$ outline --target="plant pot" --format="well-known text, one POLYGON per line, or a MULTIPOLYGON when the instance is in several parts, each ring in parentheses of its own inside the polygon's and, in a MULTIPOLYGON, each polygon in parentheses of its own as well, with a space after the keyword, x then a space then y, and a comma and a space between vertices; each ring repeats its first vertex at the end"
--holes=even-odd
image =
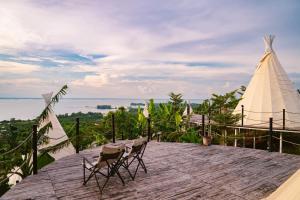
POLYGON ((212 137, 210 136, 205 136, 201 137, 203 138, 203 144, 204 146, 208 146, 211 145, 212 137))

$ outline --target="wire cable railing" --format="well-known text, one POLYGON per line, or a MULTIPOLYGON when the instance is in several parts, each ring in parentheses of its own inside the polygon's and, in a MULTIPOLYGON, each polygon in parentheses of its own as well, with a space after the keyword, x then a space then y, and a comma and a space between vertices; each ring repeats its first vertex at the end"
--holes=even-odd
POLYGON ((284 111, 274 111, 270 112, 264 111, 256 111, 244 110, 245 112, 254 113, 262 113, 266 114, 275 113, 281 113, 284 111))
POLYGON ((282 141, 293 145, 300 146, 300 144, 298 143, 293 142, 279 138, 275 136, 271 136, 274 138, 278 140, 282 140, 282 141))

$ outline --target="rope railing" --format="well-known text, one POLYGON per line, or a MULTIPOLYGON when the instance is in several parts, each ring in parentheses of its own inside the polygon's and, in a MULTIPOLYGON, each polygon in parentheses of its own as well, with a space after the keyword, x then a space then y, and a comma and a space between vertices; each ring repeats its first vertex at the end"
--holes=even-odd
MULTIPOLYGON (((14 175, 17 173, 11 172, 8 173, 12 173, 4 179, 3 178, 0 182, 0 185, 7 181, 8 180, 14 175)), ((17 168, 16 172, 18 172, 28 161, 25 159, 23 163, 17 168)), ((32 155, 28 156, 31 157, 31 156, 32 155)))
POLYGON ((17 150, 18 149, 31 138, 33 133, 31 133, 26 137, 28 138, 26 138, 19 144, 14 148, 5 152, 5 153, 0 154, 0 158, 1 157, 5 156, 17 150))

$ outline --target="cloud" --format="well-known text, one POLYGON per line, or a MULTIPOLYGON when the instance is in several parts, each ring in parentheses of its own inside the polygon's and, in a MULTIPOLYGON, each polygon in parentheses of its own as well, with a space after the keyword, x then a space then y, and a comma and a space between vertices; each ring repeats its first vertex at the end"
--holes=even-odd
POLYGON ((41 70, 41 68, 39 66, 35 65, 25 64, 14 62, 4 61, 0 61, 0 72, 3 74, 9 73, 16 74, 26 74, 37 71, 41 70))
POLYGON ((81 0, 71 1, 20 1, 14 0, 1 2, 0 11, 0 73, 1 80, 0 87, 9 82, 10 86, 5 95, 13 96, 21 94, 14 91, 23 89, 27 96, 36 95, 68 83, 71 88, 69 95, 73 97, 133 97, 137 98, 166 97, 169 92, 173 91, 182 92, 186 97, 201 98, 206 97, 213 92, 218 93, 234 89, 247 84, 263 52, 263 43, 261 39, 264 34, 272 32, 278 36, 275 41, 275 49, 282 64, 298 88, 300 83, 297 73, 299 64, 298 55, 300 51, 300 29, 296 26, 299 22, 299 16, 300 2, 292 1, 288 4, 279 1, 249 2, 230 0, 225 2, 199 1, 195 0, 179 1, 143 1, 85 1, 81 0), (28 81, 25 86, 25 80, 35 80, 32 84, 28 81), (21 80, 14 83, 9 80, 21 80), (35 83, 40 80, 41 84, 35 83))

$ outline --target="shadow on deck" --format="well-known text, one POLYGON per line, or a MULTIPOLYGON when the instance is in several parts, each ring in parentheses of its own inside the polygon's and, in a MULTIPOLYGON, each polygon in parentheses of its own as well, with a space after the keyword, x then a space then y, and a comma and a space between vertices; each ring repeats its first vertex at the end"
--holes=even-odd
MULTIPOLYGON (((112 178, 103 192, 102 199, 218 199, 228 199, 232 200, 237 199, 259 199, 267 196, 271 193, 300 167, 300 156, 266 152, 266 151, 243 148, 228 147, 215 145, 209 147, 201 146, 194 144, 172 143, 162 143, 150 142, 145 152, 144 160, 148 170, 147 175, 140 169, 134 182, 131 180, 126 172, 121 170, 121 174, 125 179, 126 185, 122 186, 116 176, 112 178)), ((81 164, 82 160, 82 155, 89 158, 98 155, 99 148, 79 152, 80 154, 70 156, 51 164, 39 171, 38 175, 28 177, 5 194, 2 199, 99 199, 99 191, 95 179, 93 179, 85 186, 82 185, 82 181, 83 173, 81 164)))

